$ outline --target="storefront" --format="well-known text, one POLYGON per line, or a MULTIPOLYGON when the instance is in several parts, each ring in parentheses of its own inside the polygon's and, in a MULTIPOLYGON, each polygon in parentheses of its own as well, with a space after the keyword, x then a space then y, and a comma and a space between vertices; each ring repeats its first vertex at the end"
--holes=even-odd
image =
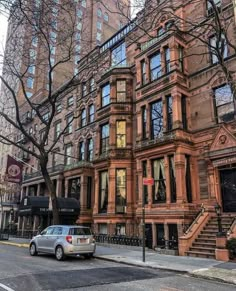
MULTIPOLYGON (((52 224, 52 212, 49 208, 49 197, 37 196, 28 196, 23 198, 20 204, 19 211, 20 222, 17 230, 23 230, 21 231, 29 230, 35 231, 39 229, 42 229, 52 224)), ((57 198, 57 204, 58 204, 60 224, 74 224, 78 218, 80 211, 80 206, 79 201, 73 198, 63 198, 59 197, 61 198, 57 198)))

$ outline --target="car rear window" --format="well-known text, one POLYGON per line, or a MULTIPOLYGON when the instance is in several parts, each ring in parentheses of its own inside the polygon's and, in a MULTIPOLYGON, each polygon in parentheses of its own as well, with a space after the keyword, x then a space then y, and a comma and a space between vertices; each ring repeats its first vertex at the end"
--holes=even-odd
POLYGON ((91 232, 89 228, 70 228, 69 233, 69 235, 91 235, 91 232))

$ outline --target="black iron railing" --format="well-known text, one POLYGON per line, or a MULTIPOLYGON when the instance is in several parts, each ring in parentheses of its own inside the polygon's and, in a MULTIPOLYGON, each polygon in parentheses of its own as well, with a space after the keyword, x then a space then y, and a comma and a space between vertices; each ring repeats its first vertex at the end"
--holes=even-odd
MULTIPOLYGON (((62 164, 58 164, 60 165, 57 165, 53 167, 48 168, 48 173, 51 173, 60 172, 64 170, 64 165, 62 164)), ((24 175, 24 181, 34 178, 42 176, 42 175, 41 171, 36 171, 38 172, 32 172, 34 173, 24 175)))
POLYGON ((103 234, 97 234, 99 235, 95 235, 95 238, 96 242, 100 243, 115 244, 119 245, 136 246, 142 246, 142 240, 138 237, 130 237, 122 235, 116 235, 112 236, 103 234))
POLYGON ((18 231, 14 232, 16 233, 11 233, 11 236, 19 238, 23 238, 30 239, 34 236, 40 233, 36 230, 37 231, 29 230, 20 230, 18 231))

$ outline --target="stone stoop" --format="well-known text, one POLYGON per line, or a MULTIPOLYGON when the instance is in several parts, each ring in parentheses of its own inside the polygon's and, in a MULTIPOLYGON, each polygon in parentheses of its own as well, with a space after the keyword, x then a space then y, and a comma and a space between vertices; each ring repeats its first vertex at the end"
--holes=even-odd
MULTIPOLYGON (((214 216, 209 219, 209 220, 204 228, 200 233, 193 243, 189 250, 185 254, 188 256, 206 258, 215 259, 216 239, 216 235, 218 232, 218 225, 217 218, 218 217, 214 216)), ((222 225, 223 231, 227 232, 229 229, 231 225, 232 221, 234 217, 230 214, 222 214, 222 225)))

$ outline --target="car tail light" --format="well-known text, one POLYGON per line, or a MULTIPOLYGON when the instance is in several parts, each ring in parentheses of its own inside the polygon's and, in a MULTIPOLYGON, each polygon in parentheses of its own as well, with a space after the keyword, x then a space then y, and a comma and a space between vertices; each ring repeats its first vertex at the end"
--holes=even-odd
POLYGON ((72 244, 72 236, 68 235, 67 237, 66 235, 66 241, 71 244, 72 244))

